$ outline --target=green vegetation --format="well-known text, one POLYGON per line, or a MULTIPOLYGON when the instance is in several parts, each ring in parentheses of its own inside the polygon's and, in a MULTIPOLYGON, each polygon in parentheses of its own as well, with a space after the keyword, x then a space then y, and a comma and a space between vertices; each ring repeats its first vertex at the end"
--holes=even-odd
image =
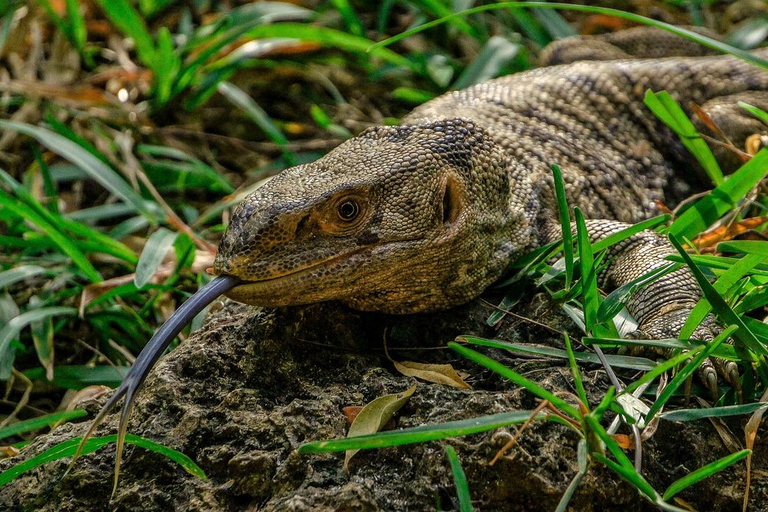
MULTIPOLYGON (((33 386, 54 386, 46 401, 72 407, 72 391, 119 383, 132 359, 171 310, 203 284, 229 209, 265 178, 286 167, 313 159, 368 124, 395 123, 410 108, 443 92, 533 67, 537 51, 555 38, 576 34, 564 9, 614 15, 617 11, 560 4, 509 2, 472 7, 474 2, 390 1, 369 4, 334 0, 312 10, 282 2, 247 3, 230 9, 209 1, 148 0, 38 0, 0 5, 0 60, 13 64, 0 82, 0 374, 17 406, 3 416, 0 437, 26 444, 19 435, 83 416, 81 411, 33 415, 28 396, 33 386)), ((646 481, 602 422, 609 411, 640 429, 654 416, 671 422, 763 412, 759 400, 768 385, 765 362, 768 328, 758 319, 768 303, 768 242, 728 240, 736 233, 764 226, 766 199, 760 184, 768 163, 765 149, 750 158, 736 174, 725 179, 706 145, 668 95, 653 90, 647 94, 647 105, 683 139, 712 179, 714 191, 676 212, 644 222, 602 241, 590 245, 581 212, 570 213, 559 185, 563 241, 524 257, 506 282, 507 296, 487 322, 497 324, 531 281, 546 290, 585 332, 580 344, 565 338, 565 350, 532 348, 500 341, 464 337, 450 349, 522 386, 545 402, 536 411, 515 411, 442 424, 303 445, 301 453, 382 447, 466 435, 538 419, 557 422, 579 432, 579 472, 559 504, 562 511, 592 463, 601 462, 632 484, 648 500, 670 510, 669 499, 686 487, 745 458, 747 449, 691 472, 660 493, 646 481), (693 268, 705 294, 679 340, 649 341, 620 338, 628 319, 622 309, 631 293, 683 264, 693 268), (603 297, 596 280, 608 248, 644 228, 670 233, 681 253, 666 266, 603 297), (568 359, 576 386, 578 407, 469 347, 464 343, 568 359), (743 404, 732 389, 723 389, 715 408, 662 411, 702 360, 710 355, 739 363, 743 404), (639 368, 649 373, 624 389, 610 388, 595 408, 588 403, 576 362, 600 362, 609 368, 639 368), (663 347, 673 351, 665 363, 630 355, 602 355, 600 347, 663 347), (711 344, 687 339, 709 311, 729 328, 711 344), (642 394, 663 372, 676 369, 676 375, 657 398, 642 394), (703 250, 689 256, 677 240, 703 250), (732 333, 735 345, 723 343, 732 333)), ((754 36, 766 28, 764 17, 731 26, 730 47, 676 27, 678 33, 763 66, 767 64, 742 51, 760 42, 754 36)), ((72 439, 0 475, 0 486, 45 461, 71 456, 79 440, 72 439)), ((468 484, 453 448, 447 451, 463 511, 471 509, 468 484)), ((182 454, 131 435, 127 441, 166 454, 200 477, 203 472, 182 454)), ((703 19, 699 2, 667 2, 689 12, 692 22, 703 19)), ((115 440, 110 436, 89 441, 88 452, 115 440)), ((768 125, 768 114, 745 104, 744 108, 768 125)), ((663 25, 631 14, 620 14, 631 21, 663 25)))

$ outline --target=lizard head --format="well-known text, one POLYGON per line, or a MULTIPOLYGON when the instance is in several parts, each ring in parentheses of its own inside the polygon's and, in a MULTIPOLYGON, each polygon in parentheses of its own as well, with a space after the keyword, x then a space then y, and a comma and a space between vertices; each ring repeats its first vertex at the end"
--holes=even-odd
POLYGON ((244 281, 226 294, 237 301, 270 307, 338 300, 356 309, 396 313, 408 313, 446 308, 472 300, 499 276, 512 257, 525 244, 517 243, 528 231, 528 224, 506 156, 484 131, 465 120, 453 119, 408 126, 370 128, 315 162, 287 169, 249 196, 236 209, 220 245, 214 267, 216 274, 231 275, 244 281))

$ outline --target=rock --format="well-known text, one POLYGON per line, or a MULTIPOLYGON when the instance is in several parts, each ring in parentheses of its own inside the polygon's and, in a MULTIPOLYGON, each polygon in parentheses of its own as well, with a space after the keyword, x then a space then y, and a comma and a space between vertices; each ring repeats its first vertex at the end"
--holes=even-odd
MULTIPOLYGON (((228 302, 203 327, 158 364, 140 394, 128 431, 186 453, 204 469, 209 480, 198 479, 157 453, 128 445, 117 492, 110 502, 115 445, 81 458, 67 476, 63 478, 69 459, 58 460, 20 476, 0 492, 1 510, 75 511, 88 510, 259 510, 294 511, 457 510, 456 493, 443 446, 454 445, 465 470, 476 510, 554 510, 577 470, 578 432, 555 423, 536 422, 524 432, 518 445, 492 467, 487 463, 510 436, 493 431, 450 440, 360 452, 351 460, 349 475, 342 471, 343 454, 299 455, 295 450, 306 441, 344 437, 348 428, 342 407, 364 404, 384 394, 406 390, 414 381, 397 373, 382 351, 385 338, 393 359, 449 363, 470 374, 471 391, 422 382, 398 416, 397 429, 535 407, 537 398, 442 347, 459 334, 474 334, 512 340, 562 345, 560 334, 529 322, 507 318, 497 333, 484 323, 491 308, 479 301, 449 312, 399 317, 355 312, 334 303, 269 311, 228 302)), ((678 478, 728 453, 709 421, 681 424, 662 422, 656 435, 644 447, 644 472, 650 482, 660 492, 678 478)), ((594 464, 571 501, 572 510, 655 510, 632 487, 601 465, 594 464)), ((682 498, 701 510, 740 510, 745 471, 743 462, 683 492, 682 498)), ((499 351, 485 351, 554 392, 574 393, 568 365, 559 360, 516 359, 499 351)), ((68 424, 37 438, 15 459, 0 461, 1 471, 56 444, 84 432, 88 423, 68 424)), ((751 503, 755 511, 768 509, 765 442, 755 455, 751 503)), ((592 364, 581 368, 594 407, 609 385, 603 371, 592 364)), ((570 325, 563 316, 541 313, 553 307, 539 296, 517 312, 557 325, 570 325)), ((113 433, 117 422, 114 415, 97 434, 113 433)), ((738 433, 741 419, 728 424, 738 433)), ((88 408, 93 414, 103 399, 88 408)))

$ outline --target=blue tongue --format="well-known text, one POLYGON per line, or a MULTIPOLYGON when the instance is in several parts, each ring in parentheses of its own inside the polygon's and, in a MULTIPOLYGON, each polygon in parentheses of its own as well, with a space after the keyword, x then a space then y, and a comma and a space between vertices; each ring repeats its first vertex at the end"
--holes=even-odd
POLYGON ((81 442, 68 470, 72 468, 87 441, 91 437, 98 426, 124 395, 125 399, 120 418, 118 429, 115 473, 113 495, 117 487, 119 470, 128 422, 134 403, 136 395, 152 368, 168 346, 184 327, 201 311, 218 297, 241 283, 240 279, 227 275, 216 277, 181 305, 175 312, 155 333, 139 355, 125 378, 95 418, 81 442))

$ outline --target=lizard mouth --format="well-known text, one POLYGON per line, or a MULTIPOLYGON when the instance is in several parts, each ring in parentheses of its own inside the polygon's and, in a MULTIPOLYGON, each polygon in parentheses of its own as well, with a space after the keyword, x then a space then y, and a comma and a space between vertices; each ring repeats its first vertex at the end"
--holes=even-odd
MULTIPOLYGON (((302 295, 306 295, 310 291, 317 291, 319 284, 312 290, 307 290, 307 285, 311 280, 310 275, 322 269, 330 269, 370 248, 365 246, 311 264, 284 274, 273 276, 263 279, 253 280, 241 279, 241 283, 226 292, 226 296, 237 301, 262 306, 278 306, 309 303, 317 301, 307 295, 302 301, 302 295)), ((239 277, 236 272, 230 272, 232 276, 239 277)))

